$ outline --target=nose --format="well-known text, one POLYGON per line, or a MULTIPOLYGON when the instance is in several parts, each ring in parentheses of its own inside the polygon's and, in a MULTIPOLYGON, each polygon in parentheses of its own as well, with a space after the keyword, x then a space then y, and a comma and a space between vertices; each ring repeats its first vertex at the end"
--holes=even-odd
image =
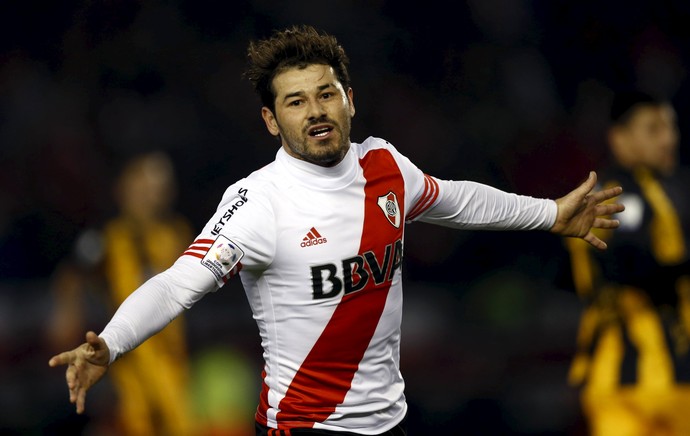
POLYGON ((310 120, 314 119, 318 119, 325 115, 325 111, 323 106, 318 99, 314 99, 309 101, 308 112, 308 116, 310 120))

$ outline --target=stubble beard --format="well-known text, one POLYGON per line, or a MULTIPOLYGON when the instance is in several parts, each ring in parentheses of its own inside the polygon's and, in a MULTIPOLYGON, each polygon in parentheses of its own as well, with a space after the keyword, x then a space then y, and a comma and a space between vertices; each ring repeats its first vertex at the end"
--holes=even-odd
POLYGON ((301 140, 294 137, 294 135, 286 135, 281 129, 281 134, 282 140, 293 154, 297 156, 302 160, 321 166, 330 167, 337 165, 344 158, 350 147, 349 128, 349 122, 346 135, 340 124, 333 121, 328 121, 333 127, 333 132, 337 132, 337 138, 330 138, 327 143, 310 146, 309 141, 310 137, 307 132, 308 127, 301 132, 302 138, 301 140), (332 143, 338 141, 335 145, 332 143))

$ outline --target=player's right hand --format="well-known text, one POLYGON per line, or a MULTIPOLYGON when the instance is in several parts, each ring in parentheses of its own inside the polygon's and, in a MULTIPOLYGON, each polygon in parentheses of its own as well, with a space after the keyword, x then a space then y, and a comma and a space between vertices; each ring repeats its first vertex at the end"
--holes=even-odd
POLYGON ((85 399, 87 390, 103 377, 107 370, 109 365, 110 355, 109 349, 104 340, 91 331, 86 333, 86 342, 73 350, 64 352, 52 357, 49 361, 49 366, 54 367, 61 365, 67 365, 66 376, 66 380, 69 391, 70 402, 76 405, 76 410, 78 414, 83 413, 85 408, 85 399))

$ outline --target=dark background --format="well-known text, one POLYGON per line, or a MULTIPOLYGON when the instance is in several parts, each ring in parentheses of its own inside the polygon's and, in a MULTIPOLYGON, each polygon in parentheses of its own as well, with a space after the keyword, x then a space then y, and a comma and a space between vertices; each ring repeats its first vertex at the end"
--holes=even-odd
MULTIPOLYGON (((427 173, 446 179, 470 179, 522 194, 554 198, 566 193, 607 159, 604 132, 612 92, 632 86, 670 100, 677 109, 681 134, 681 161, 688 162, 685 132, 690 115, 688 70, 690 2, 682 1, 578 1, 474 0, 466 2, 328 1, 109 1, 0 2, 0 430, 12 434, 48 434, 60 428, 88 428, 108 407, 107 381, 95 389, 84 418, 74 416, 60 370, 48 368, 47 361, 54 351, 46 341, 46 323, 53 307, 48 285, 57 263, 69 255, 75 236, 115 213, 110 190, 114 169, 137 151, 161 149, 173 156, 179 181, 177 208, 200 230, 228 185, 272 160, 278 145, 262 126, 259 101, 242 75, 248 41, 289 25, 308 23, 334 34, 348 51, 357 113, 351 139, 357 143, 371 135, 386 138, 427 173)), ((406 231, 406 305, 403 329, 402 370, 407 379, 411 434, 462 429, 468 434, 585 434, 574 388, 565 382, 581 306, 572 288, 568 259, 561 240, 547 233, 464 232, 413 223, 406 231)), ((188 315, 191 356, 217 347, 234 350, 259 381, 260 360, 258 335, 238 280, 200 302, 188 315)), ((259 394, 251 390, 244 401, 253 409, 259 394)))

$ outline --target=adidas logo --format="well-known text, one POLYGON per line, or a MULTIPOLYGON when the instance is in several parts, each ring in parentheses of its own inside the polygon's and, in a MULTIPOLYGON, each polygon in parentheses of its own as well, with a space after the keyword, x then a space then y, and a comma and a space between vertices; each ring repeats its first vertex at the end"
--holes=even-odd
POLYGON ((313 226, 303 239, 300 245, 302 247, 307 247, 327 243, 327 239, 321 236, 317 230, 313 226))

